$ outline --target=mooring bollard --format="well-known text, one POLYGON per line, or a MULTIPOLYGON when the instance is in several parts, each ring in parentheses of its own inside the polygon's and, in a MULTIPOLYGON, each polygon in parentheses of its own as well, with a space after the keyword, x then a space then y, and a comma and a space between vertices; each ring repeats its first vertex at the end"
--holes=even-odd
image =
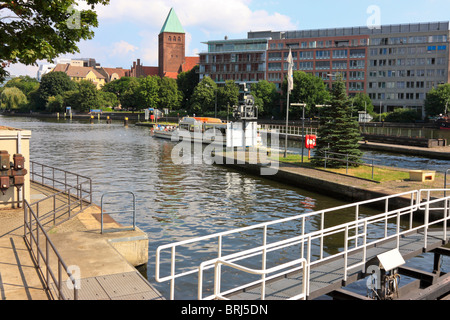
POLYGON ((90 119, 90 123, 93 124, 94 122, 94 116, 91 115, 90 119))
POLYGON ((107 124, 111 124, 111 120, 109 116, 107 116, 107 121, 106 122, 107 124))
POLYGON ((125 117, 124 120, 124 126, 128 126, 128 117, 125 117))

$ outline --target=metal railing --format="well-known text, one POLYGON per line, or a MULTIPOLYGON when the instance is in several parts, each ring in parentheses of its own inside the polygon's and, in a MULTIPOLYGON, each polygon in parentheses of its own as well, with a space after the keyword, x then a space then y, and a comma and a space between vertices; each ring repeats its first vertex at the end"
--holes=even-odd
MULTIPOLYGON (((274 132, 281 134, 285 134, 287 132, 288 135, 297 136, 302 136, 302 127, 300 126, 288 126, 287 131, 285 125, 274 125, 262 124, 260 129, 261 131, 274 132)), ((303 128, 305 136, 306 135, 317 135, 318 128, 307 127, 303 128)))
MULTIPOLYGON (((448 189, 448 187, 450 184, 450 169, 447 169, 445 173, 444 180, 444 189, 448 189)), ((448 191, 444 191, 444 196, 446 196, 446 192, 448 191)))
POLYGON ((313 158, 319 158, 324 159, 324 167, 326 170, 327 166, 327 162, 331 160, 343 163, 345 163, 346 169, 346 174, 348 175, 349 166, 354 165, 371 167, 371 178, 374 179, 374 169, 375 167, 374 162, 377 161, 375 158, 371 158, 362 156, 360 159, 364 161, 368 161, 371 163, 358 161, 354 161, 350 160, 356 157, 347 154, 335 153, 327 151, 324 151, 324 157, 320 157, 315 155, 313 158))
POLYGON ((56 223, 56 218, 66 217, 60 221, 64 221, 71 218, 76 212, 75 209, 81 211, 92 204, 92 181, 90 178, 42 164, 31 162, 31 180, 35 183, 54 189, 54 193, 31 204, 34 208, 40 219, 41 223, 46 224, 52 221, 54 226, 56 223), (50 218, 47 222, 43 223, 44 218, 50 218), (46 212, 42 212, 42 208, 46 208, 46 212))
MULTIPOLYGON (((445 189, 434 189, 426 192, 425 201, 421 200, 423 190, 407 192, 318 211, 238 229, 174 243, 157 247, 156 258, 155 279, 159 282, 170 281, 170 299, 174 299, 176 279, 198 273, 200 269, 217 268, 216 264, 233 263, 234 259, 243 258, 258 255, 262 256, 262 277, 259 283, 264 287, 265 283, 269 278, 265 279, 266 265, 266 254, 272 251, 300 245, 299 257, 307 260, 306 268, 308 272, 313 264, 340 256, 344 256, 345 264, 343 279, 346 280, 348 271, 359 266, 363 266, 363 261, 357 265, 348 265, 348 255, 356 250, 363 250, 363 260, 366 258, 367 245, 395 237, 398 243, 400 238, 403 234, 422 228, 427 230, 431 225, 444 222, 446 227, 449 214, 449 205, 450 197, 434 200, 430 200, 435 191, 441 192, 445 189), (181 271, 176 273, 176 253, 186 247, 193 246, 201 242, 217 246, 215 259, 202 263, 200 267, 182 267, 181 271), (253 232, 261 231, 262 244, 251 251, 233 253, 224 256, 223 239, 247 232, 253 232), (268 239, 268 228, 282 227, 282 223, 300 223, 295 228, 300 231, 292 237, 271 243, 268 239), (324 249, 325 240, 330 237, 336 237, 337 233, 343 235, 344 241, 342 245, 343 250, 335 254, 327 253, 324 249), (325 228, 326 225, 333 224, 333 214, 338 214, 342 210, 353 211, 355 217, 353 221, 339 225, 325 228), (160 276, 161 263, 160 253, 170 251, 170 274, 166 276, 160 276), (444 201, 443 205, 439 208, 445 212, 444 218, 430 222, 429 217, 430 210, 438 210, 429 206, 444 201), (361 218, 362 212, 365 206, 385 208, 383 212, 367 218, 361 218), (413 215, 420 209, 425 209, 425 222, 417 227, 413 227, 413 215), (381 239, 372 239, 368 238, 370 227, 384 228, 381 239), (396 201, 409 202, 408 206, 393 210, 388 209, 396 201), (409 215, 409 222, 405 230, 401 230, 400 218, 409 215), (315 253, 317 260, 313 262, 311 253, 313 241, 318 252, 315 253), (316 231, 306 231, 313 226, 307 221, 314 221, 314 226, 318 226, 316 231), (388 228, 393 219, 394 227, 388 228)), ((202 284, 198 283, 198 298, 202 299, 202 284)), ((214 292, 214 297, 223 297, 226 293, 214 292)), ((253 282, 234 290, 256 284, 253 282)), ((444 238, 446 238, 446 228, 444 228, 444 238)), ((221 288, 217 283, 215 288, 221 288)), ((306 292, 309 293, 309 284, 306 292)), ((287 269, 286 273, 293 271, 287 269)))
POLYGON ((69 299, 63 294, 63 285, 68 284, 69 280, 73 287, 73 299, 78 301, 78 293, 79 287, 75 278, 61 257, 39 220, 38 216, 34 211, 29 203, 24 199, 24 239, 26 242, 37 264, 38 269, 40 270, 48 292, 51 292, 51 287, 52 281, 55 285, 55 288, 58 294, 58 299, 63 300, 69 299), (63 280, 63 277, 67 277, 67 280, 63 280))
POLYGON ((64 191, 75 188, 76 190, 76 198, 84 198, 82 193, 87 193, 89 197, 89 203, 92 203, 92 182, 91 178, 67 171, 32 161, 30 161, 30 170, 31 180, 36 183, 40 183, 47 186, 51 187, 54 189, 64 191), (88 184, 89 189, 84 189, 81 187, 88 184))
POLYGON ((81 211, 92 203, 92 181, 90 178, 52 167, 31 161, 30 170, 31 179, 34 183, 41 184, 46 187, 54 190, 54 193, 30 204, 24 199, 24 238, 29 248, 30 252, 33 256, 45 282, 47 291, 51 292, 50 285, 54 283, 59 299, 64 300, 71 298, 64 295, 63 286, 69 283, 73 286, 73 299, 78 301, 78 285, 74 276, 70 271, 50 239, 44 227, 47 224, 55 225, 58 218, 60 223, 70 219, 77 209, 81 211), (63 280, 62 277, 67 277, 67 280, 63 280))

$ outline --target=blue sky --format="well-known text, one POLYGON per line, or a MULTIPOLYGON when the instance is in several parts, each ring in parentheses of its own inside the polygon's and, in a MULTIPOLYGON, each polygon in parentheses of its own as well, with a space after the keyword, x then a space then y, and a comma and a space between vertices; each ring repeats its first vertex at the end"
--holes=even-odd
MULTIPOLYGON (((317 0, 313 1, 275 0, 159 0, 111 0, 110 6, 98 7, 99 23, 94 39, 80 42, 80 53, 63 57, 95 58, 103 67, 119 67, 128 68, 139 57, 144 65, 155 67, 158 63, 158 35, 170 8, 174 9, 184 28, 187 36, 186 56, 193 56, 207 49, 204 41, 223 39, 225 35, 232 39, 246 38, 248 31, 272 30, 277 31, 362 26, 375 22, 376 17, 383 25, 409 23, 443 21, 449 21, 450 1, 446 0, 384 0, 380 1, 370 0, 317 0)), ((35 76, 38 67, 14 65, 7 69, 13 74, 35 76)), ((83 2, 79 1, 82 7, 83 2)))

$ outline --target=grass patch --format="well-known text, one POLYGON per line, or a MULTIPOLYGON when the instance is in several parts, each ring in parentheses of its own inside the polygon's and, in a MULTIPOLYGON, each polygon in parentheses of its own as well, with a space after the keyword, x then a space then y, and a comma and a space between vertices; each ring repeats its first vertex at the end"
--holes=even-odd
MULTIPOLYGON (((379 182, 402 180, 406 180, 409 179, 409 172, 388 169, 375 167, 373 171, 374 175, 372 179, 372 167, 368 166, 350 167, 348 169, 348 174, 345 167, 343 168, 332 168, 314 167, 311 163, 307 156, 303 156, 303 166, 308 167, 320 169, 341 174, 346 174, 350 176, 371 180, 379 182)), ((288 154, 286 158, 281 153, 280 155, 279 161, 293 164, 302 165, 301 159, 301 155, 295 154, 288 154)), ((275 157, 271 159, 276 160, 275 157)))
MULTIPOLYGON (((382 168, 376 168, 378 167, 373 168, 373 179, 372 176, 372 167, 366 166, 362 166, 358 167, 349 167, 348 171, 348 175, 356 177, 361 178, 367 179, 379 182, 403 180, 409 179, 409 172, 407 172, 382 168)), ((333 169, 326 169, 329 171, 344 174, 346 174, 346 168, 340 168, 336 169, 332 168, 333 169)))

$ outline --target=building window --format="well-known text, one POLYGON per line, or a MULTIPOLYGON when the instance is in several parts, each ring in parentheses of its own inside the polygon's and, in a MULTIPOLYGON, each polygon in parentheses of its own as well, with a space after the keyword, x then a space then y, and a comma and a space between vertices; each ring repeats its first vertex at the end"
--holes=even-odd
POLYGON ((329 59, 330 57, 330 51, 328 50, 319 50, 317 51, 316 52, 316 59, 329 59))
POLYGON ((315 67, 317 71, 318 70, 330 69, 330 61, 316 61, 315 67))
POLYGON ((333 58, 339 59, 343 58, 347 58, 347 50, 333 50, 333 58))

